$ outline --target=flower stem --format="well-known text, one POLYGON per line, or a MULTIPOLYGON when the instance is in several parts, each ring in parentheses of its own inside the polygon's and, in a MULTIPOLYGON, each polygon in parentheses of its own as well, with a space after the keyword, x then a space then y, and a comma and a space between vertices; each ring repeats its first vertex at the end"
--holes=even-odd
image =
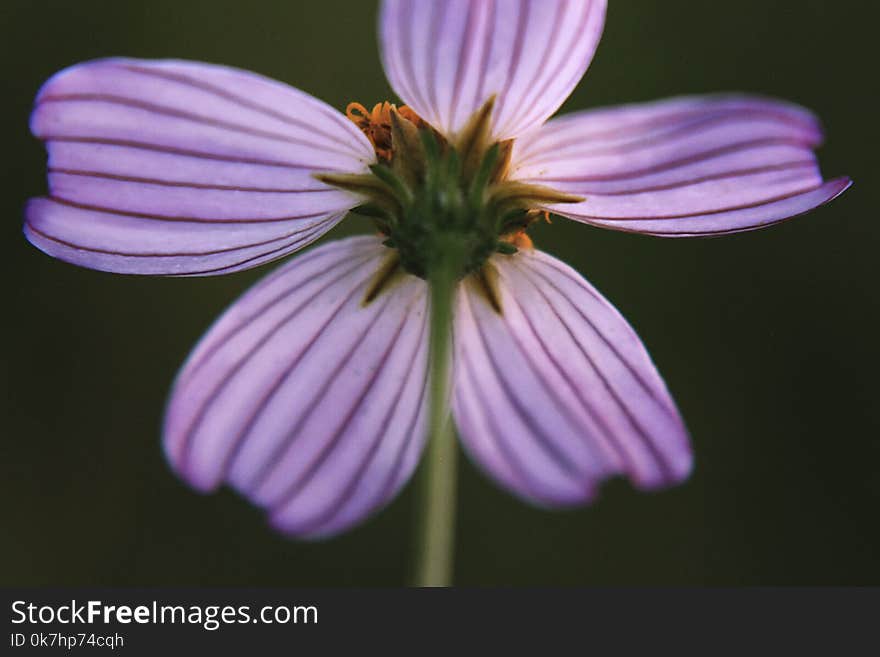
POLYGON ((429 439, 425 462, 422 521, 418 559, 415 582, 417 586, 437 587, 450 585, 452 576, 456 494, 456 444, 449 411, 449 377, 453 295, 456 281, 453 267, 440 266, 433 269, 429 277, 431 294, 430 315, 429 439))

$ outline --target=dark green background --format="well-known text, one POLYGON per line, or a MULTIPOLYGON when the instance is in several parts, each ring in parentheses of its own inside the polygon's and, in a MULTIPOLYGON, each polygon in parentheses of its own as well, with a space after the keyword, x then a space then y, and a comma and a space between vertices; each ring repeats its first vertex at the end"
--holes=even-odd
MULTIPOLYGON (((539 512, 504 494, 467 463, 462 472, 456 577, 459 584, 880 584, 880 423, 878 419, 878 164, 877 21, 864 0, 730 2, 611 0, 607 28, 591 70, 562 111, 687 93, 744 89, 802 102, 823 117, 829 137, 821 152, 825 175, 850 174, 856 186, 828 207, 770 230, 712 240, 665 240, 603 231, 560 220, 537 231, 535 243, 578 268, 622 310, 643 337, 691 428, 696 454, 695 475, 680 488, 649 496, 612 482, 594 507, 565 513, 539 512)), ((401 585, 411 569, 417 486, 411 486, 382 514, 340 538, 316 544, 290 542, 270 532, 257 511, 228 491, 205 497, 191 492, 170 473, 160 451, 159 425, 166 394, 179 363, 216 315, 269 268, 209 279, 146 279, 87 271, 53 260, 30 246, 19 232, 24 199, 45 193, 44 150, 26 129, 30 105, 39 86, 53 71, 99 56, 178 57, 224 63, 258 71, 302 88, 340 108, 351 99, 370 103, 390 96, 377 55, 374 3, 349 0, 249 2, 120 2, 3 0, 0 11, 3 100, 2 258, 3 282, 0 472, 0 584, 207 585, 401 585)), ((327 238, 367 230, 350 220, 327 238)))

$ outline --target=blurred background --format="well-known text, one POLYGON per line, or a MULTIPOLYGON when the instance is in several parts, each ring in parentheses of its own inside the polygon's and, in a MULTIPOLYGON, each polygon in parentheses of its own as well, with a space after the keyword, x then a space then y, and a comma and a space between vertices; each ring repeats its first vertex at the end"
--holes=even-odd
MULTIPOLYGON (((880 239, 877 140, 876 18, 863 0, 741 0, 735 3, 611 0, 606 31, 591 69, 562 111, 697 92, 740 90, 780 96, 810 107, 822 117, 829 137, 820 154, 826 176, 852 175, 856 186, 829 206, 769 230, 710 240, 665 240, 599 230, 559 220, 534 232, 535 244, 579 268, 623 313, 642 336, 689 424, 697 456, 694 474, 682 487, 655 494, 636 493, 625 482, 612 482, 594 507, 557 514, 532 509, 498 489, 463 458, 458 525, 456 583, 463 585, 633 585, 880 584, 880 472, 878 258, 880 239)), ((228 490, 207 497, 193 493, 173 476, 162 458, 159 428, 166 396, 178 366, 214 317, 272 266, 220 278, 178 279, 124 277, 84 270, 51 259, 29 245, 19 231, 24 200, 45 193, 45 151, 26 128, 32 99, 45 78, 74 62, 111 55, 189 58, 251 69, 302 88, 337 107, 392 98, 378 59, 374 2, 345 0, 236 2, 4 0, 0 6, 4 147, 2 187, 3 355, 0 364, 0 517, 0 585, 252 585, 256 586, 403 585, 410 575, 418 486, 410 485, 390 507, 355 531, 322 543, 294 543, 271 532, 258 511, 228 490)), ((351 220, 324 239, 368 230, 351 220)))

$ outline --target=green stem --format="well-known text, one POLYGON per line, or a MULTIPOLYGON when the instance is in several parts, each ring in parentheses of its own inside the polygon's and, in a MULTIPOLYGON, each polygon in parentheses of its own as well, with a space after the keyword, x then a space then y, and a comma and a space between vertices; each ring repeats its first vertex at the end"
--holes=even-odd
POLYGON ((422 521, 416 579, 416 586, 449 586, 451 582, 453 559, 456 492, 456 443, 449 412, 449 376, 453 294, 456 280, 453 267, 439 265, 428 276, 431 293, 430 326, 429 440, 425 462, 422 521))

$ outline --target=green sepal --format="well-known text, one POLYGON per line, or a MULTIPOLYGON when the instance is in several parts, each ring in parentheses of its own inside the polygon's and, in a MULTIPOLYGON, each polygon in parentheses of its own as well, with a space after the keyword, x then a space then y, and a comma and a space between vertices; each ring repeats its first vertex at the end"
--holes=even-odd
POLYGON ((429 165, 435 164, 439 161, 440 155, 440 145, 434 132, 429 129, 424 129, 419 131, 419 136, 429 165))
POLYGON ((396 108, 391 110, 391 129, 393 149, 393 155, 391 165, 395 174, 413 188, 420 184, 424 179, 425 171, 427 166, 425 149, 419 134, 420 130, 410 121, 401 117, 396 108))
POLYGON ((523 208, 514 208, 507 211, 498 218, 495 228, 499 235, 504 235, 513 231, 526 228, 531 222, 530 211, 523 208))
POLYGON ((454 145, 461 157, 463 180, 471 180, 479 167, 490 145, 490 134, 492 113, 496 98, 494 93, 468 121, 459 133, 454 145))
POLYGON ((559 203, 575 203, 583 201, 584 197, 559 191, 547 186, 515 181, 505 181, 493 187, 490 201, 503 213, 510 209, 519 208, 538 208, 559 203))
POLYGON ((379 163, 370 165, 370 171, 390 188, 401 205, 405 206, 412 202, 412 192, 403 180, 402 180, 385 164, 379 163))
POLYGON ((468 192, 468 200, 470 207, 475 210, 479 210, 483 204, 485 197, 485 192, 491 176, 495 168, 499 153, 499 144, 492 145, 486 153, 470 185, 468 192))
POLYGON ((352 212, 366 217, 384 219, 390 219, 391 217, 388 211, 380 206, 370 202, 359 205, 352 209, 352 212))

